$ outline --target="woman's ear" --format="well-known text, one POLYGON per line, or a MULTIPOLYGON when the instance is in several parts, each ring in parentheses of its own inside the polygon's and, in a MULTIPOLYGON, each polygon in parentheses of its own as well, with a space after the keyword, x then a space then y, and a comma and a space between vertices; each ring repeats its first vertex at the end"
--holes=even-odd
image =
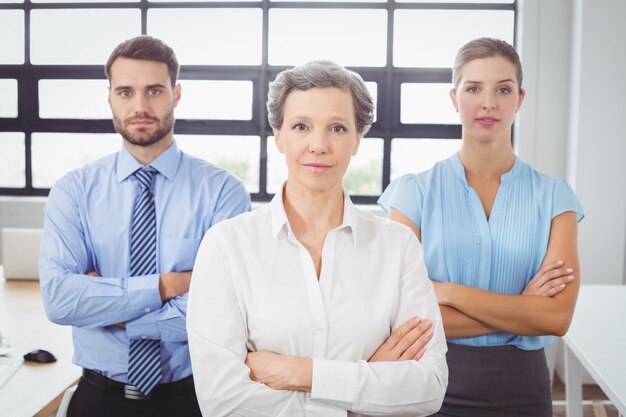
POLYGON ((459 112, 458 107, 458 105, 456 97, 456 91, 453 87, 453 89, 450 89, 449 94, 453 105, 457 113, 459 112))
POLYGON ((525 89, 521 88, 523 89, 520 89, 518 104, 517 103, 516 113, 518 112, 521 107, 524 99, 525 97, 525 89))
POLYGON ((357 135, 357 139, 352 151, 351 155, 354 156, 357 154, 360 145, 361 139, 361 135, 357 135))
POLYGON ((279 151, 280 152, 284 154, 284 149, 280 136, 280 130, 274 128, 273 131, 275 142, 275 144, 277 148, 279 151))

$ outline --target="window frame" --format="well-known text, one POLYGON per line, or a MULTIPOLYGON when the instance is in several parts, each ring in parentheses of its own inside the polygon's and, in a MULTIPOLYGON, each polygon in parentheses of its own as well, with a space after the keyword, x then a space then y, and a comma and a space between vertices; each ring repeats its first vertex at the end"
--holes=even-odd
MULTIPOLYGON (((385 9, 387 13, 387 63, 381 67, 348 67, 360 74, 364 80, 377 83, 377 118, 365 140, 369 138, 383 138, 382 176, 382 191, 390 182, 392 140, 400 140, 404 138, 457 139, 461 137, 461 124, 404 124, 400 122, 400 92, 402 83, 450 83, 452 68, 402 68, 393 66, 393 46, 394 12, 398 10, 423 9, 450 10, 508 10, 517 15, 517 0, 507 3, 397 3, 392 0, 385 3, 312 2, 272 2, 268 0, 257 2, 218 2, 152 3, 147 1, 111 3, 35 3, 25 0, 24 3, 1 3, 0 10, 24 10, 25 64, 11 65, 0 65, 0 78, 16 79, 18 84, 18 114, 16 118, 0 118, 0 132, 23 132, 25 143, 25 172, 26 186, 22 188, 0 188, 0 195, 21 196, 47 196, 50 190, 32 187, 32 133, 47 132, 115 133, 111 119, 43 119, 39 117, 38 86, 40 80, 53 79, 65 80, 88 79, 105 79, 103 65, 33 65, 30 61, 30 12, 39 9, 139 9, 141 13, 141 33, 146 35, 148 10, 163 8, 189 9, 206 8, 258 8, 262 10, 262 60, 260 65, 182 65, 180 72, 180 80, 244 80, 253 82, 252 120, 176 120, 175 134, 224 135, 247 135, 260 136, 259 192, 250 194, 254 202, 265 202, 271 200, 273 194, 267 192, 267 152, 268 140, 273 134, 268 122, 265 104, 269 82, 281 71, 289 67, 268 65, 268 26, 270 9, 286 8, 297 9, 385 9)), ((353 202, 361 204, 375 204, 378 196, 351 195, 353 202)), ((513 41, 515 45, 517 23, 514 18, 513 41)))

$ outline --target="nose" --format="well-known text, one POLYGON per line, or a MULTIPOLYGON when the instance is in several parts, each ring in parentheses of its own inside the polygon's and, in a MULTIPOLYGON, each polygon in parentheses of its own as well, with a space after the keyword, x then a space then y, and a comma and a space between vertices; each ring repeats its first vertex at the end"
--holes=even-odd
POLYGON ((496 105, 494 96, 488 93, 485 97, 484 102, 482 106, 482 109, 488 112, 495 109, 496 105))
POLYGON ((140 114, 144 114, 149 113, 149 109, 150 107, 148 97, 142 94, 138 94, 134 96, 133 105, 133 109, 135 113, 140 114))
POLYGON ((312 132, 309 136, 309 153, 326 153, 328 149, 328 138, 326 132, 319 130, 317 130, 312 132))

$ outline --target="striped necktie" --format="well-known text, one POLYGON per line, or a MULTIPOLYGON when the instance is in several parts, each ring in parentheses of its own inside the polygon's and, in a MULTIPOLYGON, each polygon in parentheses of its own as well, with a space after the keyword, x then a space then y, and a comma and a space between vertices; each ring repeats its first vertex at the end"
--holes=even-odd
MULTIPOLYGON (((141 186, 141 192, 135 204, 131 230, 130 261, 130 277, 157 273, 156 262, 156 214, 154 200, 151 188, 152 183, 157 172, 154 168, 147 166, 138 170, 133 174, 141 186)), ((148 394, 161 380, 160 340, 138 339, 130 341, 128 379, 131 384, 144 394, 148 394)))

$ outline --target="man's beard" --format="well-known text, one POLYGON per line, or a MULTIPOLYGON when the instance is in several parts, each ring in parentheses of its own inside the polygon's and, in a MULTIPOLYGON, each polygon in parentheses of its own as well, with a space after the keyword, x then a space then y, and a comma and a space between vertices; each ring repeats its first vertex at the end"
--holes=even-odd
POLYGON ((142 146, 149 146, 162 140, 174 127, 174 120, 173 111, 170 111, 162 120, 145 114, 137 115, 122 121, 113 114, 113 122, 115 130, 127 141, 133 145, 142 146), (146 134, 148 130, 147 128, 140 128, 133 132, 127 128, 133 121, 139 119, 146 119, 154 121, 157 123, 156 130, 150 135, 146 134))

